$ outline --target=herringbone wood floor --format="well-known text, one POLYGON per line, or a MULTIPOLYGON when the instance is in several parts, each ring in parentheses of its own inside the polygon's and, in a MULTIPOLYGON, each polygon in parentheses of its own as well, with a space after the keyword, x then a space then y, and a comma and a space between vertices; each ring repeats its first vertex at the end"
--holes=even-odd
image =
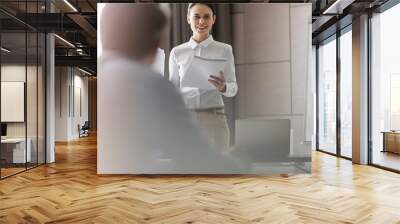
POLYGON ((336 223, 400 223, 400 175, 367 166, 352 165, 350 161, 345 160, 317 152, 313 153, 313 175, 298 175, 287 178, 275 176, 262 177, 258 176, 122 176, 96 176, 96 142, 94 136, 66 144, 57 144, 56 151, 57 163, 40 167, 7 179, 0 181, 0 223, 180 223, 336 223))

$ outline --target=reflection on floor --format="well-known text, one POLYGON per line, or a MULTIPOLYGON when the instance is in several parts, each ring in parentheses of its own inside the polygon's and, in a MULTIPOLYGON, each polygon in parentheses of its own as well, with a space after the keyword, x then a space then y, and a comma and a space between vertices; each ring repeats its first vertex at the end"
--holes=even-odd
POLYGON ((14 174, 25 170, 25 167, 21 168, 1 168, 1 177, 3 178, 14 174))
POLYGON ((33 167, 35 167, 38 165, 35 163, 30 163, 26 164, 26 167, 25 164, 3 164, 1 165, 2 167, 0 171, 1 174, 0 177, 3 178, 26 170, 26 168, 29 169, 33 167))
POLYGON ((393 169, 399 170, 400 172, 400 155, 398 154, 393 153, 389 152, 374 151, 373 158, 373 164, 374 164, 386 167, 393 169))
POLYGON ((352 148, 348 146, 347 147, 343 147, 342 145, 341 150, 341 155, 348 158, 352 158, 352 148))

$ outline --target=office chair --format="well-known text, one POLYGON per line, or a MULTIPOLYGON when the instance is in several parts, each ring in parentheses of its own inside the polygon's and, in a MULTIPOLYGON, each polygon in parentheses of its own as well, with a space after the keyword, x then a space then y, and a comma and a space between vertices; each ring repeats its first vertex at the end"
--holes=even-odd
POLYGON ((79 124, 78 126, 79 132, 79 138, 82 137, 86 137, 90 134, 88 132, 90 128, 89 121, 85 121, 84 125, 81 128, 79 124))

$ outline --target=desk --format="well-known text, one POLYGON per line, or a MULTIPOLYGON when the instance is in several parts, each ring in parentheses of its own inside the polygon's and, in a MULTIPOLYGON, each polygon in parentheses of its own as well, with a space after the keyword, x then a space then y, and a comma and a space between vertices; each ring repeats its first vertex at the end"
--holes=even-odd
POLYGON ((27 139, 27 147, 28 145, 26 152, 25 151, 25 138, 7 138, 5 139, 1 139, 1 142, 2 146, 1 150, 2 159, 5 159, 6 163, 20 163, 31 162, 31 143, 32 143, 30 138, 27 139), (27 158, 27 161, 24 160, 27 158))
POLYGON ((391 131, 387 132, 380 132, 383 133, 383 152, 390 152, 398 154, 400 154, 400 132, 394 132, 391 131))

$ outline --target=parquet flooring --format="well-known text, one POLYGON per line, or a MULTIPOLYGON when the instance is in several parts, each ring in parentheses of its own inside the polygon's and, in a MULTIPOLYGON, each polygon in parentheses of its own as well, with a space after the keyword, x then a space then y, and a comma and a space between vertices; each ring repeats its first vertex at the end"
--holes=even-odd
POLYGON ((376 150, 376 147, 373 156, 373 162, 376 164, 394 169, 399 170, 400 170, 400 154, 397 154, 389 152, 383 152, 376 150))
POLYGON ((234 223, 366 223, 377 224, 400 223, 400 175, 368 166, 352 165, 351 162, 318 152, 313 153, 313 174, 295 175, 288 178, 276 176, 200 176, 190 175, 146 176, 122 175, 100 176, 96 174, 96 141, 94 136, 66 144, 56 144, 56 163, 39 167, 21 174, 0 181, 0 223, 153 223, 215 223, 219 224, 234 223))
POLYGON ((1 168, 1 173, 2 177, 6 177, 14 174, 25 170, 25 168, 1 168))

